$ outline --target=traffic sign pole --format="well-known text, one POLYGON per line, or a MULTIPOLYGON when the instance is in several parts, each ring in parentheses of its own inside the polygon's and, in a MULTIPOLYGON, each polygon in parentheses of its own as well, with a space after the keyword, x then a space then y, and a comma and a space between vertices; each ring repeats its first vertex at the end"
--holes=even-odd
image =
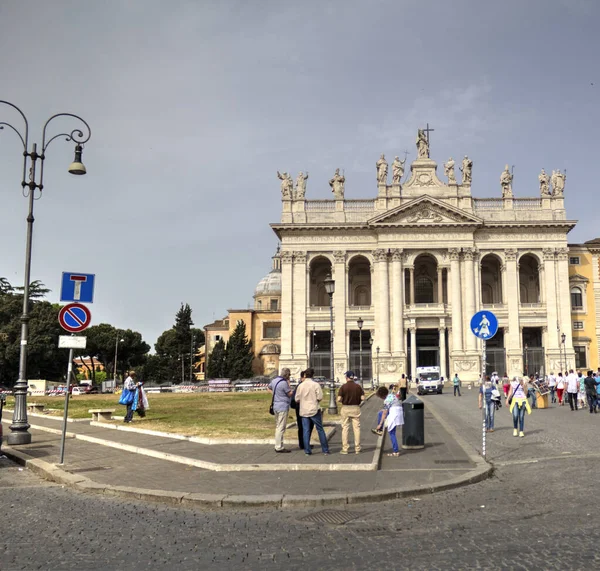
POLYGON ((470 325, 473 334, 477 337, 482 340, 481 375, 480 389, 482 392, 482 457, 486 458, 486 424, 487 404, 485 401, 485 394, 484 385, 486 377, 486 346, 487 340, 492 338, 497 333, 498 327, 498 321, 496 317, 492 312, 486 311, 479 311, 471 318, 470 325))
POLYGON ((59 465, 63 465, 64 461, 64 456, 66 433, 67 422, 68 416, 68 409, 70 393, 70 384, 73 366, 74 351, 72 347, 69 351, 69 355, 67 376, 64 408, 62 432, 61 436, 60 453, 59 465))

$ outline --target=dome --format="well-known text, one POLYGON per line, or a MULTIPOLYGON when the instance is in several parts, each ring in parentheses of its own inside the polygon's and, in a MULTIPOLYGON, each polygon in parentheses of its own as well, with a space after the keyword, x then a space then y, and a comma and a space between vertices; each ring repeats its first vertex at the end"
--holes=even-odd
POLYGON ((269 274, 260 280, 255 289, 255 296, 272 295, 281 295, 282 288, 281 283, 281 271, 279 270, 273 269, 269 274))

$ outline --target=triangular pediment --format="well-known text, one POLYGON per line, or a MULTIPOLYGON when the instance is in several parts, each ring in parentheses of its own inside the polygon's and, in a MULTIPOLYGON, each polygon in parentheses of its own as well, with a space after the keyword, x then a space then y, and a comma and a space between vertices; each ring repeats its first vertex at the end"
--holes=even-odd
POLYGON ((440 200, 427 196, 422 196, 376 216, 367 222, 371 225, 404 225, 415 226, 448 225, 481 225, 483 221, 470 213, 450 205, 440 200))
POLYGON ((570 282, 579 283, 589 283, 589 279, 586 277, 580 274, 573 274, 569 276, 569 280, 570 282))

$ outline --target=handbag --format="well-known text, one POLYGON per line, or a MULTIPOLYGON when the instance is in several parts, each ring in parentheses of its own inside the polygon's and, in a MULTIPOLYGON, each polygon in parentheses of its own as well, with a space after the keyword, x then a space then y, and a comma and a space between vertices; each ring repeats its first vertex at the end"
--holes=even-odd
POLYGON ((271 415, 275 415, 275 412, 273 407, 274 403, 274 398, 277 387, 284 379, 281 379, 275 386, 275 387, 273 391, 272 400, 270 405, 269 412, 271 415))
POLYGON ((119 404, 126 405, 128 405, 132 403, 134 399, 134 391, 128 389, 124 389, 119 400, 119 404))

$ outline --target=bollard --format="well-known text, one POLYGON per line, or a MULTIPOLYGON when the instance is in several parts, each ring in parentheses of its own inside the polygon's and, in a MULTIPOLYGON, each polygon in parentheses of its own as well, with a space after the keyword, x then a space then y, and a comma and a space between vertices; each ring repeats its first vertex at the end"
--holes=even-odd
POLYGON ((424 448, 424 404, 422 400, 411 394, 403 403, 404 421, 402 436, 402 449, 419 449, 424 448))

